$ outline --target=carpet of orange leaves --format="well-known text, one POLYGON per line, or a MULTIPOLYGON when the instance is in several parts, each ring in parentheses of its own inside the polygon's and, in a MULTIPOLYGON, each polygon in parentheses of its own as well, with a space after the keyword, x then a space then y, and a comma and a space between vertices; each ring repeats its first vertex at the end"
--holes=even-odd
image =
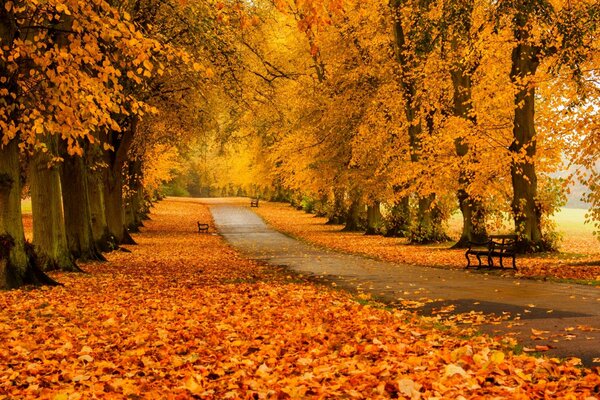
POLYGON ((469 335, 471 331, 449 325, 443 329, 434 328, 440 322, 415 316, 407 311, 388 311, 353 301, 348 295, 305 282, 284 272, 265 267, 239 257, 218 235, 196 233, 195 220, 210 221, 208 208, 194 201, 170 200, 159 203, 142 234, 134 236, 140 245, 131 247, 132 253, 116 252, 108 255, 109 262, 81 265, 89 274, 53 274, 63 287, 17 290, 0 293, 0 399, 83 399, 94 398, 163 399, 362 398, 524 398, 598 399, 600 388, 599 370, 579 369, 574 359, 566 362, 512 354, 503 344, 485 336, 469 335))
MULTIPOLYGON (((416 265, 460 269, 466 265, 465 250, 451 250, 448 243, 436 245, 419 246, 407 244, 407 240, 400 238, 387 238, 380 236, 370 236, 355 232, 342 232, 343 225, 324 225, 327 220, 295 209, 284 203, 272 203, 264 202, 256 211, 274 228, 298 238, 325 247, 349 253, 359 254, 388 261, 416 265)), ((570 279, 600 280, 600 251, 596 241, 592 243, 575 240, 571 240, 578 251, 587 251, 587 255, 574 259, 565 257, 559 253, 554 254, 530 255, 517 257, 517 276, 536 277, 546 277, 570 279)), ((564 246, 567 251, 571 243, 568 238, 564 246)), ((514 273, 512 268, 505 273, 514 273)))

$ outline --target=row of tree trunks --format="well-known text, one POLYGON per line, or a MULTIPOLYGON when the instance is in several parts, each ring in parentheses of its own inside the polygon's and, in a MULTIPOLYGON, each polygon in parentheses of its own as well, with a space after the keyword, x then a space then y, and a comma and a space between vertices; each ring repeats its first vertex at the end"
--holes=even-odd
POLYGON ((25 284, 41 284, 56 285, 55 281, 45 275, 34 261, 32 254, 27 252, 22 219, 20 171, 18 140, 14 139, 5 145, 0 145, 0 289, 16 288, 25 284))
MULTIPOLYGON (((124 143, 118 157, 105 154, 106 159, 112 159, 101 175, 92 172, 93 152, 86 159, 66 154, 66 149, 62 149, 63 163, 58 160, 58 137, 49 135, 43 139, 44 151, 38 151, 31 157, 28 167, 28 177, 32 204, 34 248, 29 248, 25 241, 21 208, 21 183, 18 140, 14 139, 0 147, 0 288, 5 289, 30 284, 57 284, 42 271, 58 270, 67 271, 80 271, 74 259, 89 260, 105 260, 101 252, 113 250, 120 244, 134 243, 126 229, 126 222, 139 226, 144 214, 145 202, 141 180, 141 162, 133 166, 136 172, 128 206, 130 218, 126 221, 124 212, 122 167, 124 163, 124 153, 128 150, 130 142, 124 143)), ((134 124, 130 133, 133 137, 134 124)))
MULTIPOLYGON (((25 284, 57 284, 42 271, 35 262, 32 249, 27 246, 25 239, 22 219, 21 200, 21 174, 19 158, 19 136, 17 135, 5 143, 0 140, 0 289, 16 288, 25 284)), ((10 78, 0 81, 0 89, 11 95, 1 96, 0 105, 3 109, 5 120, 8 126, 19 117, 19 108, 14 99, 21 91, 19 85, 14 77, 14 71, 9 71, 4 59, 0 58, 0 76, 10 78)), ((0 47, 7 49, 12 47, 15 39, 20 35, 14 13, 14 7, 0 7, 0 47)))

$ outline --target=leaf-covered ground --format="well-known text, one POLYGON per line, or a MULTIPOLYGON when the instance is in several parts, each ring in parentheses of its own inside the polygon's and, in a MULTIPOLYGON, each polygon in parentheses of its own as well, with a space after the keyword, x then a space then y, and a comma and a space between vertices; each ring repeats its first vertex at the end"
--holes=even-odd
POLYGON ((424 319, 405 311, 390 312, 373 305, 361 305, 344 293, 327 290, 280 271, 274 271, 238 257, 219 236, 196 233, 195 220, 210 221, 209 211, 197 202, 168 200, 158 204, 143 233, 135 237, 140 246, 132 246, 133 253, 109 253, 109 263, 82 265, 90 274, 54 274, 64 287, 18 290, 0 293, 0 399, 159 398, 171 399, 282 398, 406 398, 410 399, 475 398, 528 398, 600 399, 600 377, 597 370, 580 369, 574 360, 565 362, 512 354, 506 344, 433 319, 424 319))
MULTIPOLYGON (((450 243, 424 246, 408 245, 405 238, 388 238, 380 236, 369 236, 356 232, 341 232, 342 225, 325 225, 327 218, 320 218, 295 209, 284 203, 274 203, 264 202, 256 211, 271 225, 276 229, 313 243, 340 251, 365 255, 388 261, 416 265, 462 269, 466 264, 464 249, 450 250, 450 243)), ((567 279, 579 279, 591 281, 600 281, 600 246, 596 238, 591 235, 582 235, 586 237, 566 236, 562 248, 563 253, 550 253, 517 257, 517 275, 531 277, 545 277, 567 279)), ((511 269, 506 273, 514 273, 511 269)))

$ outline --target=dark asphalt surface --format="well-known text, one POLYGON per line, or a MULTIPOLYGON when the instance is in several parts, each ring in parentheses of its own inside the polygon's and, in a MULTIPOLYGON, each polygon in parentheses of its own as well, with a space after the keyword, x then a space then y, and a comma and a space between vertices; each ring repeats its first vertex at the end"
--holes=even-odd
POLYGON ((600 366, 600 288, 581 285, 564 284, 486 275, 480 272, 423 267, 379 261, 359 256, 344 254, 316 247, 273 230, 247 206, 234 204, 224 199, 202 199, 209 205, 218 231, 234 247, 247 257, 272 265, 283 266, 321 281, 350 291, 368 293, 378 300, 397 306, 416 306, 419 312, 426 314, 434 313, 445 307, 449 314, 475 312, 492 313, 498 316, 510 314, 512 319, 501 324, 484 324, 479 328, 488 333, 512 333, 524 347, 533 348, 537 345, 546 345, 552 348, 544 353, 548 356, 579 357, 586 366, 600 366), (545 332, 532 335, 532 329, 545 332))

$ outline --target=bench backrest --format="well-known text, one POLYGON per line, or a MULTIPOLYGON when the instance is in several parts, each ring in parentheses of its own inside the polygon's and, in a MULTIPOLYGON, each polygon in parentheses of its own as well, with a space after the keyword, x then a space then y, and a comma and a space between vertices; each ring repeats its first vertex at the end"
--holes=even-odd
POLYGON ((489 244, 490 248, 499 249, 497 250, 503 251, 514 252, 516 248, 516 244, 517 242, 518 236, 513 234, 508 234, 504 235, 489 235, 489 244))

